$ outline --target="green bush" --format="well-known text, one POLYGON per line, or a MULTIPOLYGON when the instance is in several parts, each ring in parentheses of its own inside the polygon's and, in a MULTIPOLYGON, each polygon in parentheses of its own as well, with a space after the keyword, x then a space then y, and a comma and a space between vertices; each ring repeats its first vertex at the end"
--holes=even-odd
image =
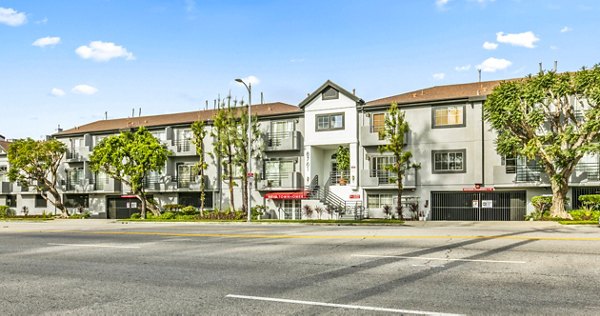
POLYGON ((183 215, 193 215, 197 214, 197 211, 195 207, 191 206, 187 206, 182 208, 181 207, 180 213, 183 215))
POLYGON ((141 214, 139 213, 135 213, 131 214, 130 218, 133 219, 139 219, 141 218, 141 214))
POLYGON ((0 207, 0 218, 12 217, 16 216, 16 212, 8 206, 3 205, 1 206, 0 207))
POLYGON ((163 219, 175 219, 176 215, 174 212, 173 212, 168 211, 166 212, 162 214, 161 214, 160 218, 163 219))
POLYGON ((86 211, 86 212, 79 214, 71 214, 69 217, 69 219, 82 219, 89 218, 91 215, 91 213, 86 211))
POLYGON ((569 211, 569 213, 574 221, 593 221, 598 222, 600 215, 600 211, 596 211, 589 209, 580 209, 582 210, 577 210, 569 211))
POLYGON ((176 212, 184 208, 184 205, 178 204, 166 204, 164 207, 165 211, 176 212))
POLYGON ((586 209, 595 210, 600 210, 600 194, 593 194, 589 195, 583 195, 579 196, 579 200, 586 209))

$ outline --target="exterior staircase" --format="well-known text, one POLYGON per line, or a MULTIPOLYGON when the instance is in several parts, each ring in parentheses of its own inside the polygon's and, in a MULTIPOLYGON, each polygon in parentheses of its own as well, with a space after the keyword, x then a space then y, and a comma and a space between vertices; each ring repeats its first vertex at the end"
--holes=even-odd
POLYGON ((308 189, 308 195, 310 200, 316 200, 326 208, 332 209, 337 216, 338 219, 347 220, 361 220, 365 218, 365 212, 361 201, 346 201, 334 193, 329 190, 331 183, 331 176, 328 180, 322 187, 318 185, 318 175, 316 175, 311 182, 308 189))

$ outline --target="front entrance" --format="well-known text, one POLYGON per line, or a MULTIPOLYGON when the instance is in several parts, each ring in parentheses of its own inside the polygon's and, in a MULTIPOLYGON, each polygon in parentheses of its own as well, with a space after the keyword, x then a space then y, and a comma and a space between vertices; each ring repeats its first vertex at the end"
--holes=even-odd
POLYGON ((274 200, 277 207, 276 213, 275 215, 277 219, 288 219, 297 220, 301 219, 301 200, 297 199, 293 200, 284 200, 274 200))
POLYGON ((481 221, 515 221, 524 220, 526 212, 526 191, 475 192, 455 192, 439 191, 437 192, 431 192, 431 200, 432 220, 481 221))
POLYGON ((141 202, 138 198, 129 196, 123 197, 107 197, 107 215, 108 219, 123 219, 130 218, 132 214, 137 213, 141 213, 141 202))

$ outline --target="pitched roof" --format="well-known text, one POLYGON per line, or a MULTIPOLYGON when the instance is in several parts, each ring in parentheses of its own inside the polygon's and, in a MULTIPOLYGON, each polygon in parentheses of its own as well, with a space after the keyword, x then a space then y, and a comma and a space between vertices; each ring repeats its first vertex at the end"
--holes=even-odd
POLYGON ((10 144, 10 142, 4 140, 0 140, 0 152, 8 152, 8 148, 10 144))
MULTIPOLYGON (((141 126, 150 127, 184 124, 190 124, 199 120, 205 121, 210 120, 214 117, 216 110, 204 110, 197 111, 157 115, 115 119, 97 121, 62 131, 53 135, 58 136, 93 132, 112 131, 126 129, 136 128, 141 126)), ((294 113, 301 113, 299 107, 279 102, 275 103, 271 103, 252 105, 252 114, 260 117, 265 116, 294 113)), ((245 109, 245 106, 236 109, 245 109)))
POLYGON ((510 81, 516 79, 509 79, 507 80, 499 80, 450 85, 440 86, 436 86, 424 89, 417 90, 400 94, 367 102, 366 107, 373 106, 388 105, 392 103, 402 104, 406 104, 426 102, 446 100, 466 98, 480 96, 485 96, 491 93, 495 87, 504 81, 510 81))
POLYGON ((303 101, 300 102, 299 107, 302 108, 312 101, 316 97, 321 93, 328 87, 332 87, 346 96, 356 102, 364 103, 364 101, 360 98, 330 80, 328 80, 318 88, 312 93, 306 97, 303 101))

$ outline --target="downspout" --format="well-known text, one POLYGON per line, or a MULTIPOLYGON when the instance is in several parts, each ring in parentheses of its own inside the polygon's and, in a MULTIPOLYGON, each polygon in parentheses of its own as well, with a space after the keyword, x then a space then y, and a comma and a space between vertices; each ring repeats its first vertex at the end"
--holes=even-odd
POLYGON ((483 108, 485 100, 481 102, 481 153, 482 161, 481 168, 482 180, 481 186, 484 187, 485 185, 485 146, 484 131, 485 127, 484 114, 484 110, 483 108))

